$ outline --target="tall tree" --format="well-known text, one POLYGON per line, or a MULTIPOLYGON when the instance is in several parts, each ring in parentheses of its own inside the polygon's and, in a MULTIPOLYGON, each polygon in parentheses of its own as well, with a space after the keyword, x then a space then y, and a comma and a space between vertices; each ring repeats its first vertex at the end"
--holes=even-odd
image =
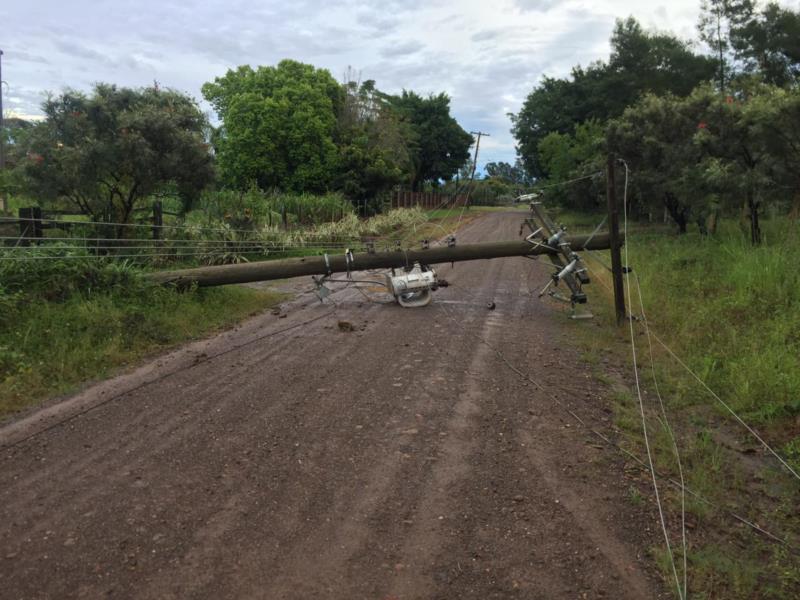
POLYGON ((98 84, 91 95, 69 90, 43 103, 45 120, 33 127, 25 137, 26 159, 21 165, 32 193, 45 200, 66 200, 95 220, 127 223, 138 201, 168 185, 175 185, 185 198, 196 196, 214 177, 213 161, 205 137, 208 123, 193 99, 175 91, 155 88, 139 89, 119 88, 113 85, 98 84))
POLYGON ((473 141, 472 136, 464 130, 450 114, 450 98, 444 93, 423 97, 412 91, 404 90, 401 95, 389 98, 390 103, 398 112, 400 121, 410 126, 413 137, 410 143, 410 150, 414 169, 412 184, 413 190, 419 190, 424 182, 430 182, 436 185, 440 180, 449 181, 469 157, 469 149, 473 141))
MULTIPOLYGON (((577 126, 573 134, 551 133, 540 142, 539 151, 542 163, 549 173, 548 182, 553 184, 592 175, 601 170, 605 161, 604 152, 605 127, 597 121, 590 120, 577 126)), ((546 194, 551 199, 566 207, 580 210, 595 209, 603 183, 595 178, 588 177, 565 186, 554 186, 547 189, 546 194)))
POLYGON ((772 1, 760 12, 734 27, 730 33, 730 42, 735 55, 742 63, 747 72, 759 74, 765 82, 784 87, 796 85, 800 79, 800 12, 785 9, 772 1))
POLYGON ((337 124, 336 115, 343 101, 343 89, 327 70, 290 60, 283 60, 276 67, 262 66, 254 70, 248 66, 242 66, 203 86, 203 95, 214 107, 223 123, 216 141, 216 150, 224 182, 244 190, 254 182, 262 189, 275 187, 299 192, 304 191, 317 192, 326 190, 332 185, 338 164, 337 148, 333 140, 337 124))
POLYGON ((617 20, 611 39, 612 51, 607 63, 601 62, 594 63, 585 68, 575 66, 569 79, 545 78, 529 95, 519 113, 511 116, 513 126, 512 131, 517 141, 517 149, 529 173, 537 178, 549 175, 539 159, 538 150, 539 142, 552 131, 569 135, 577 124, 593 119, 604 121, 616 117, 646 93, 687 95, 698 84, 711 78, 714 72, 714 62, 708 58, 694 53, 688 44, 670 35, 644 31, 636 19, 617 20))
POLYGON ((398 184, 411 184, 413 166, 408 141, 414 136, 408 124, 401 123, 398 112, 393 108, 386 95, 380 92, 372 80, 361 82, 350 71, 343 86, 344 98, 339 111, 336 139, 340 155, 340 165, 335 184, 347 197, 359 204, 372 201, 376 210, 380 194, 398 184))
POLYGON ((717 81, 720 89, 724 91, 731 77, 727 71, 731 57, 731 37, 734 30, 741 27, 750 20, 755 9, 755 4, 753 0, 702 0, 700 17, 697 25, 701 40, 707 44, 715 54, 717 62, 717 81))
POLYGON ((636 104, 626 110, 622 116, 609 124, 607 148, 626 160, 631 169, 633 197, 638 201, 638 212, 653 212, 660 206, 667 211, 677 226, 679 233, 685 233, 693 212, 695 217, 705 209, 705 196, 702 191, 686 183, 695 179, 691 172, 703 158, 702 150, 693 142, 696 132, 706 126, 702 121, 700 115, 703 111, 688 104, 686 100, 670 95, 660 96, 652 95, 646 96, 636 104))

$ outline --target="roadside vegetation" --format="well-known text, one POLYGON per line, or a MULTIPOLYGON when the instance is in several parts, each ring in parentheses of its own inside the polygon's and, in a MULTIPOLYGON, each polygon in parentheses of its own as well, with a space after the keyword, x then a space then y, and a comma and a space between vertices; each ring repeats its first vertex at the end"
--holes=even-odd
MULTIPOLYGON (((0 262, 0 418, 50 396, 70 392, 85 382, 105 376, 133 364, 142 357, 230 325, 249 315, 274 305, 282 298, 277 294, 243 287, 179 290, 156 286, 144 280, 141 269, 126 262, 99 260, 94 256, 72 250, 53 259, 0 262)), ((49 250, 40 250, 34 256, 47 257, 49 250)))
MULTIPOLYGON (((533 189, 572 229, 593 229, 606 202, 604 170, 609 156, 614 158, 630 224, 629 253, 652 330, 793 465, 800 470, 800 284, 793 259, 800 251, 797 219, 800 213, 800 13, 773 2, 703 0, 696 41, 645 29, 633 17, 616 21, 608 59, 574 67, 568 77, 542 77, 511 120, 519 157, 514 163, 490 162, 473 182, 472 137, 452 118, 447 94, 387 93, 352 70, 339 83, 328 71, 289 59, 267 66, 241 66, 203 85, 202 94, 218 114, 220 125, 214 128, 192 97, 157 86, 133 90, 101 82, 90 93, 68 90, 45 101, 41 124, 11 120, 1 133, 8 149, 8 168, 0 173, 0 192, 8 209, 35 207, 59 218, 67 212, 75 222, 46 229, 30 247, 9 210, 0 222, 0 415, 106 373, 142 355, 223 326, 275 302, 276 297, 241 288, 179 291, 145 285, 142 270, 180 265, 231 263, 362 247, 408 245, 444 237, 478 213, 477 209, 386 210, 388 193, 399 189, 469 196, 473 205, 500 206, 533 189)), ((675 431, 689 486, 712 503, 689 499, 689 595, 694 598, 760 598, 777 600, 800 597, 798 486, 657 343, 654 365, 675 431), (789 541, 777 545, 729 516, 731 511, 789 541)), ((641 424, 630 388, 609 380, 616 390, 616 421, 622 445, 641 456, 641 424)), ((630 343, 595 302, 601 327, 587 344, 587 359, 630 343)), ((653 413, 655 456, 659 472, 676 477, 669 434, 653 413)), ((673 489, 665 489, 673 542, 677 540, 681 501, 673 489)), ((645 368, 650 354, 635 291, 636 338, 645 368)), ((631 489, 631 501, 640 504, 652 497, 645 478, 631 489)), ((671 585, 667 554, 658 546, 652 553, 671 585)), ((652 409, 656 385, 646 382, 648 408, 652 409)), ((594 266, 595 280, 604 281, 604 267, 594 266)))
MULTIPOLYGON (((628 308, 637 320, 634 326, 640 379, 662 497, 667 503, 669 529, 676 558, 680 562, 681 501, 678 489, 667 482, 680 480, 671 441, 658 408, 656 391, 661 393, 678 446, 687 487, 712 503, 686 496, 689 580, 690 595, 695 598, 794 598, 800 590, 800 571, 794 549, 800 544, 800 521, 796 509, 800 496, 797 481, 658 343, 660 339, 798 471, 800 467, 800 337, 800 281, 789 257, 800 249, 800 223, 783 219, 765 220, 763 244, 753 249, 747 225, 730 219, 721 221, 715 236, 691 232, 682 237, 661 225, 637 225, 628 240, 632 300, 628 308), (786 546, 769 539, 732 517, 732 512, 788 541, 786 546), (652 337, 654 364, 651 360, 635 278, 640 280, 645 313, 652 337), (655 364, 657 391, 650 365, 655 364)), ((638 399, 629 371, 624 381, 609 378, 603 358, 611 354, 620 362, 631 364, 629 326, 616 327, 607 252, 593 252, 584 257, 592 276, 590 307, 597 326, 589 328, 579 321, 574 328, 599 379, 611 387, 619 444, 646 461, 638 399)), ((651 479, 632 462, 627 464, 638 483, 632 487, 631 501, 640 505, 645 498, 655 511, 651 479)), ((558 219, 575 232, 590 232, 603 216, 562 211, 558 219)), ((668 584, 672 581, 671 567, 662 543, 651 550, 668 584)))
MULTIPOLYGON (((223 251, 200 226, 180 231, 182 240, 197 234, 196 244, 191 251, 181 244, 173 245, 168 234, 158 245, 160 255, 117 259, 113 253, 103 257, 80 243, 56 242, 25 250, 24 260, 0 260, 0 418, 55 395, 67 393, 85 383, 134 365, 138 360, 189 340, 208 335, 279 303, 284 297, 278 293, 241 286, 181 290, 150 284, 143 275, 157 268, 215 263, 224 258, 226 263, 331 252, 344 252, 345 247, 361 248, 366 240, 373 240, 378 248, 419 245, 423 240, 438 240, 490 208, 459 209, 428 211, 417 209, 395 209, 364 220, 349 211, 339 220, 288 230, 262 225, 263 215, 250 213, 247 237, 231 238, 223 251), (256 248, 245 244, 259 240, 264 244, 256 248)), ((249 209, 242 206, 239 217, 249 209)), ((332 206, 339 211, 341 202, 332 206)), ((119 252, 132 252, 122 247, 119 252)))
MULTIPOLYGON (((703 1, 696 42, 682 40, 667 32, 647 32, 632 18, 617 21, 608 60, 574 68, 568 78, 546 78, 533 89, 519 113, 512 117, 521 160, 545 203, 571 231, 591 232, 604 216, 607 158, 615 157, 619 199, 627 199, 629 264, 636 349, 649 430, 677 568, 682 581, 681 498, 669 481, 680 475, 656 395, 660 389, 675 435, 688 487, 710 502, 687 495, 688 598, 790 599, 800 597, 800 529, 798 481, 657 341, 662 340, 697 376, 770 444, 797 472, 800 465, 800 281, 793 258, 800 250, 800 128, 800 58, 795 41, 800 35, 800 12, 772 3, 703 1), (638 298, 637 279, 641 286, 647 324, 658 337, 652 339, 658 391, 652 376, 647 331, 638 298), (786 541, 778 543, 731 516, 732 512, 786 541)), ((602 355, 610 351, 630 365, 632 344, 628 327, 616 328, 610 302, 592 302, 599 327, 575 326, 583 334, 587 360, 597 364, 597 377, 612 386, 619 444, 646 460, 639 401, 632 381, 616 381, 605 372, 602 355)), ((590 290, 611 300, 607 256, 587 252, 586 260, 596 284, 590 290)), ((631 502, 655 507, 652 483, 631 460, 631 502)), ((664 543, 651 551, 675 597, 680 597, 664 543)))

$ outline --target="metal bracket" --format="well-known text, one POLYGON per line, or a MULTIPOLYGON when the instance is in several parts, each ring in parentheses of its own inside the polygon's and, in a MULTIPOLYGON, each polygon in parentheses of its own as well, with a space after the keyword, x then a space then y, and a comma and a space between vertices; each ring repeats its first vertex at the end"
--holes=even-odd
MULTIPOLYGON (((566 228, 556 225, 546 213, 541 201, 533 201, 530 205, 533 216, 539 226, 536 230, 530 219, 526 219, 525 223, 533 232, 524 239, 536 247, 546 247, 552 251, 547 254, 556 270, 551 280, 540 293, 539 297, 544 296, 552 286, 564 281, 572 294, 568 300, 559 294, 557 299, 562 299, 573 304, 582 304, 587 302, 586 294, 582 290, 582 285, 590 282, 586 269, 583 265, 578 254, 572 250, 565 238, 566 234, 566 228)), ((556 298, 555 292, 551 291, 549 295, 556 298)))
POLYGON ((350 279, 352 278, 351 273, 351 268, 354 263, 354 257, 352 251, 348 248, 345 252, 345 260, 347 272, 347 278, 350 279))
POLYGON ((331 294, 331 290, 324 285, 325 281, 328 275, 319 277, 312 276, 315 286, 315 294, 317 295, 321 302, 331 294))

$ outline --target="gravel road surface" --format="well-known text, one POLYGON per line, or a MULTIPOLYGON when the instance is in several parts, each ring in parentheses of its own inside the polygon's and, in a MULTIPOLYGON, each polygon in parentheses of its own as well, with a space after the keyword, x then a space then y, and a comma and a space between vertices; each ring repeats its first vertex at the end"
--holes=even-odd
MULTIPOLYGON (((432 306, 403 310, 374 289, 343 288, 323 305, 307 292, 284 305, 281 316, 268 312, 212 339, 194 343, 129 372, 16 418, 0 429, 0 598, 253 598, 410 600, 419 598, 638 599, 666 597, 646 551, 658 541, 650 514, 630 501, 622 460, 554 404, 555 397, 600 430, 610 432, 609 389, 592 378, 573 343, 564 310, 535 297, 550 272, 545 263, 516 258, 439 266, 440 274, 454 285, 436 292, 432 306), (508 363, 530 375, 542 389, 510 370, 508 363)), ((457 236, 463 242, 516 239, 523 213, 486 213, 457 236)))

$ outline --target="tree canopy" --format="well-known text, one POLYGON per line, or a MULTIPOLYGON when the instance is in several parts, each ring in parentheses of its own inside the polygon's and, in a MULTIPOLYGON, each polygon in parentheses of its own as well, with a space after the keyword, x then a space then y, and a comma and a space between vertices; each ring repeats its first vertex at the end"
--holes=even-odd
POLYGON ((555 186, 548 195, 568 207, 587 208, 604 193, 595 180, 582 178, 601 169, 604 155, 610 151, 624 158, 632 171, 630 197, 632 213, 652 216, 665 209, 682 233, 695 221, 702 231, 712 230, 717 213, 742 208, 748 219, 752 243, 760 242, 759 216, 768 203, 774 207, 785 201, 788 192, 800 201, 798 111, 800 103, 800 13, 771 3, 759 7, 753 0, 705 0, 698 25, 701 40, 710 48, 712 56, 697 55, 690 45, 668 34, 644 32, 634 19, 618 20, 611 40, 612 52, 607 62, 594 63, 587 68, 575 67, 569 79, 546 78, 532 91, 519 114, 511 116, 520 157, 532 175, 552 183, 570 182, 568 187, 555 186))
POLYGON ((156 88, 132 89, 98 83, 90 95, 70 90, 50 98, 43 105, 45 120, 31 128, 25 138, 24 148, 26 159, 20 164, 32 192, 44 199, 65 200, 96 220, 126 223, 139 200, 169 185, 176 186, 187 202, 214 179, 212 156, 206 140, 207 121, 193 100, 178 92, 156 88))
POLYGON ((318 192, 335 189, 360 202, 394 185, 408 183, 417 189, 425 182, 435 183, 451 178, 467 158, 472 140, 450 114, 449 98, 444 94, 423 97, 409 90, 395 96, 380 92, 372 79, 361 83, 352 71, 347 73, 345 83, 339 84, 326 70, 285 59, 276 66, 240 67, 203 86, 203 94, 216 110, 222 122, 215 141, 223 182, 242 190, 254 182, 259 188, 318 192))
POLYGON ((416 191, 423 182, 449 181, 469 158, 469 149, 473 141, 472 136, 464 130, 450 114, 450 98, 443 93, 425 98, 412 91, 404 90, 401 95, 388 98, 391 105, 398 113, 400 121, 409 125, 412 135, 409 144, 414 169, 412 181, 412 186, 416 191))
POLYGON ((593 119, 602 122, 619 115, 645 93, 687 95, 700 83, 709 79, 714 73, 714 61, 693 51, 688 43, 668 34, 646 32, 635 19, 617 20, 611 39, 612 52, 607 62, 596 62, 585 68, 576 65, 569 78, 544 77, 541 83, 532 90, 519 113, 511 116, 513 126, 512 131, 517 141, 517 150, 528 172, 535 177, 544 177, 549 174, 540 159, 538 147, 541 140, 552 132, 571 134, 577 124, 593 119))
POLYGON ((336 127, 336 112, 342 102, 342 89, 328 71, 291 60, 283 60, 276 67, 262 66, 255 69, 245 65, 203 86, 203 95, 215 108, 223 123, 215 142, 223 182, 244 189, 254 181, 261 189, 277 188, 294 191, 324 191, 331 186, 338 163, 337 149, 333 139, 336 127))

